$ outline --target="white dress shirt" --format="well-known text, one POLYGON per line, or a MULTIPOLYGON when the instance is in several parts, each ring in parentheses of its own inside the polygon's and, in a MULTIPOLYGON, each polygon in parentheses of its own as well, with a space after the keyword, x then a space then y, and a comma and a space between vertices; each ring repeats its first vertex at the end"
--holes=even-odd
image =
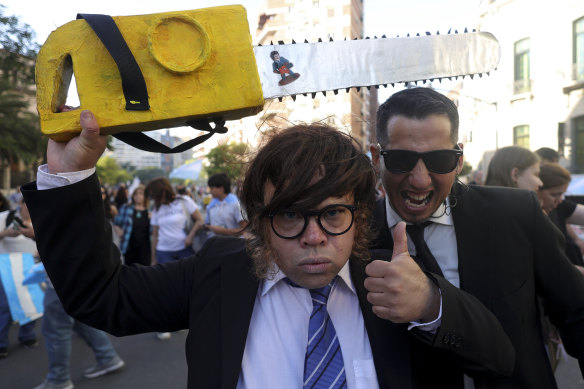
MULTIPOLYGON (((434 213, 430 219, 433 223, 429 224, 424 230, 424 239, 428 247, 435 258, 445 278, 456 287, 460 289, 460 278, 458 268, 458 262, 457 243, 453 219, 451 214, 451 210, 448 197, 445 206, 443 203, 434 213)), ((388 198, 386 196, 387 222, 392 234, 397 223, 404 220, 390 207, 388 198)), ((468 376, 464 374, 464 385, 465 389, 474 389, 474 381, 468 376)), ((412 239, 408 238, 408 250, 411 256, 416 254, 415 246, 412 239)))
MULTIPOLYGON (((273 278, 262 281, 256 297, 245 348, 237 389, 271 388, 286 389, 297 389, 303 387, 304 363, 308 337, 309 318, 314 306, 308 289, 291 286, 282 279, 286 276, 279 270, 273 278)), ((344 361, 347 387, 351 389, 372 389, 379 388, 368 336, 353 283, 350 276, 348 262, 341 270, 327 302, 327 310, 337 333, 344 361)))

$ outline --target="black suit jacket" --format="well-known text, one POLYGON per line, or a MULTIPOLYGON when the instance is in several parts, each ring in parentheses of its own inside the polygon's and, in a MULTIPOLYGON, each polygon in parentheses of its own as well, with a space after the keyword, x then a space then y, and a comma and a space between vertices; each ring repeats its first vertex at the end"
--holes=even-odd
MULTIPOLYGON (((555 388, 556 384, 544 346, 536 302, 537 296, 544 298, 547 313, 560 331, 564 345, 569 353, 580 360, 581 367, 584 360, 584 279, 564 255, 562 236, 542 211, 536 196, 530 192, 516 189, 475 186, 466 187, 458 184, 454 187, 451 210, 454 222, 459 262, 460 293, 466 293, 475 297, 496 316, 511 340, 516 354, 515 365, 512 375, 507 378, 482 377, 471 374, 477 388, 555 388)), ((450 302, 447 297, 443 296, 443 314, 442 323, 457 328, 479 325, 462 306, 450 302)), ((435 374, 451 370, 452 362, 448 357, 437 358, 435 345, 415 352, 419 357, 418 362, 427 371, 431 371, 435 374)), ((381 234, 374 247, 381 248, 391 248, 393 244, 386 220, 385 199, 377 202, 374 224, 381 234)), ((441 276, 433 275, 438 279, 447 282, 441 276)), ((445 341, 438 336, 436 342, 445 341)))
MULTIPOLYGON (((156 331, 174 331, 189 327, 186 348, 190 388, 235 388, 240 373, 241 363, 259 281, 254 275, 252 262, 246 253, 243 240, 235 238, 214 238, 195 257, 162 265, 144 267, 121 265, 119 251, 111 242, 111 230, 105 221, 97 177, 93 176, 74 185, 38 192, 34 183, 26 185, 22 190, 29 208, 36 231, 38 249, 47 271, 67 312, 81 321, 119 336, 156 331)), ((438 280, 445 299, 466 309, 477 322, 477 326, 468 326, 458 329, 445 319, 436 337, 417 331, 407 331, 407 326, 380 319, 373 314, 363 285, 365 263, 351 260, 350 272, 356 289, 371 347, 380 388, 401 388, 450 387, 451 374, 447 371, 432 377, 418 369, 425 367, 415 362, 420 358, 412 354, 413 346, 433 344, 439 354, 447 355, 463 369, 477 375, 493 377, 510 374, 513 364, 513 347, 495 317, 473 297, 460 291, 442 280, 438 280), (435 342, 448 336, 449 342, 435 342)))

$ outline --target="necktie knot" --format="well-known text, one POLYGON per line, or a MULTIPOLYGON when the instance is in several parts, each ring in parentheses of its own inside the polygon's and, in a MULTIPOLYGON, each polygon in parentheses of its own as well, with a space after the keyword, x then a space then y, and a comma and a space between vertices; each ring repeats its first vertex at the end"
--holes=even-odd
POLYGON ((332 282, 327 285, 323 287, 315 289, 311 289, 309 290, 314 304, 318 303, 319 304, 326 305, 331 291, 335 281, 335 279, 334 278, 332 282))

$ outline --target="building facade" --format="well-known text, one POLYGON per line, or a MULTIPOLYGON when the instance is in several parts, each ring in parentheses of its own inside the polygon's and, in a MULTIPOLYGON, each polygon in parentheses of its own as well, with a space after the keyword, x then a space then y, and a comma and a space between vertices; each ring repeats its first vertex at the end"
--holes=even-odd
MULTIPOLYGON (((315 42, 319 39, 324 41, 363 38, 363 0, 267 0, 260 12, 256 34, 255 44, 260 44, 265 46, 282 41, 287 44, 294 42, 315 42)), ((322 122, 332 125, 348 132, 361 141, 364 148, 368 145, 370 137, 370 104, 374 104, 376 110, 377 98, 371 99, 370 92, 367 88, 353 89, 348 92, 341 90, 336 94, 331 91, 324 93, 317 93, 315 97, 298 95, 294 102, 289 96, 280 101, 276 100, 267 102, 264 109, 258 120, 260 124, 279 127, 301 122, 322 122)), ((329 71, 334 72, 335 64, 331 62, 329 71)))
POLYGON ((498 148, 510 145, 518 145, 534 150, 544 146, 558 150, 563 157, 562 162, 573 173, 584 173, 584 0, 531 1, 527 0, 483 0, 480 6, 477 29, 494 33, 501 45, 501 60, 497 69, 488 77, 461 82, 449 95, 458 102, 461 114, 461 141, 465 142, 465 156, 473 166, 486 169, 490 154, 498 148))

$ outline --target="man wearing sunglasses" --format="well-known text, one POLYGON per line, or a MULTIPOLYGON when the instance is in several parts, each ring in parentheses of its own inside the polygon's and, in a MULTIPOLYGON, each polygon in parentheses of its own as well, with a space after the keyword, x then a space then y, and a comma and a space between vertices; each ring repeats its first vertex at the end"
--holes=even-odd
MULTIPOLYGON (((415 262, 439 287, 441 296, 440 326, 433 336, 416 338, 411 350, 426 373, 422 387, 433 387, 438 379, 453 383, 450 387, 481 388, 555 388, 556 384, 543 342, 538 313, 537 297, 544 299, 548 314, 560 331, 566 350, 579 360, 582 369, 584 359, 584 279, 565 257, 561 237, 543 213, 534 193, 515 189, 463 185, 455 180, 463 165, 463 153, 458 141, 458 114, 456 106, 445 96, 428 88, 411 88, 396 93, 380 106, 377 115, 377 144, 370 146, 374 167, 381 178, 387 196, 377 203, 374 226, 380 232, 374 248, 393 249, 393 260, 368 273, 371 278, 390 280, 395 259, 404 257, 415 262), (484 335, 493 328, 475 312, 488 309, 496 316, 512 343, 514 353, 504 349, 507 337, 486 345, 484 335), (468 369, 477 365, 489 365, 492 355, 481 351, 490 348, 502 358, 514 356, 514 368, 506 374, 496 375, 491 372, 468 369), (400 224, 407 223, 407 249, 400 248, 406 234, 400 224)), ((379 305, 391 305, 397 295, 386 287, 378 298, 379 305)), ((395 321, 391 312, 377 310, 381 317, 395 321)))

